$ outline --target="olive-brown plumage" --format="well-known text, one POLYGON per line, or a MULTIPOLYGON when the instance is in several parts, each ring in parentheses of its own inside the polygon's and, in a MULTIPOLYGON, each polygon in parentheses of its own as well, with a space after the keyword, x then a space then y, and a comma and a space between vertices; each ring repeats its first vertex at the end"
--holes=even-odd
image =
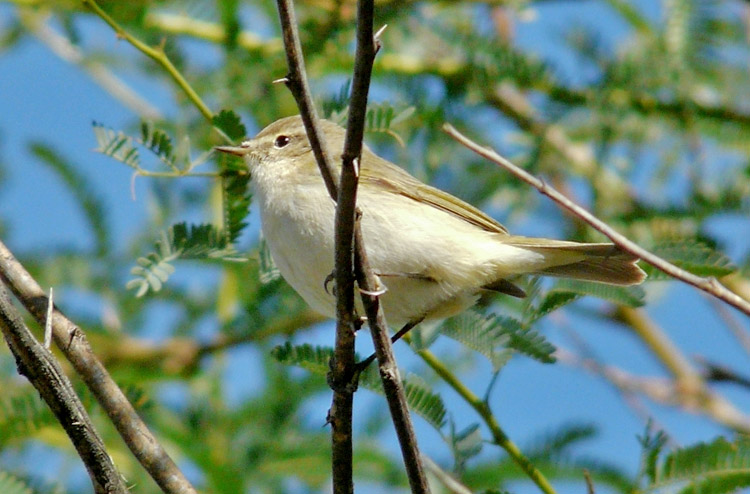
MULTIPOLYGON (((360 162, 360 174, 357 204, 362 211, 362 232, 371 265, 387 288, 382 301, 388 323, 399 326, 421 318, 436 319, 454 315, 474 304, 482 293, 491 290, 517 296, 525 295, 510 279, 522 274, 542 274, 620 285, 639 284, 646 275, 636 264, 637 258, 609 243, 581 243, 511 235, 502 225, 471 205, 445 192, 425 184, 364 146, 360 162)), ((273 258, 284 278, 315 309, 328 316, 334 316, 335 299, 324 287, 324 280, 333 271, 335 205, 329 197, 319 172, 300 116, 281 119, 269 125, 255 137, 236 147, 221 146, 217 150, 244 157, 250 169, 256 199, 259 203, 263 233, 273 258)), ((345 129, 323 119, 321 125, 330 149, 343 148, 345 129)))

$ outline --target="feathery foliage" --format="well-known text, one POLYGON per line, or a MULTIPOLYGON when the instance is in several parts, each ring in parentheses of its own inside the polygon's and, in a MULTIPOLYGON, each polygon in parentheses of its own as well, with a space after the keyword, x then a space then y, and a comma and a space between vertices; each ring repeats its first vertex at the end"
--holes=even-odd
POLYGON ((92 125, 97 143, 95 150, 120 162, 136 170, 140 170, 140 156, 138 151, 133 144, 133 139, 125 134, 121 131, 116 131, 101 124, 93 121, 92 125))
POLYGON ((441 327, 441 332, 487 357, 492 363, 497 372, 509 359, 511 350, 517 351, 544 363, 551 363, 555 361, 554 355, 555 348, 539 333, 531 329, 524 328, 520 321, 506 316, 500 316, 493 314, 485 315, 472 311, 467 311, 462 314, 446 320, 441 327))
POLYGON ((5 444, 14 439, 18 439, 32 434, 42 426, 55 424, 56 420, 51 412, 35 391, 28 391, 0 399, 0 445, 5 444))
POLYGON ((0 471, 0 492, 7 494, 32 494, 34 491, 24 482, 5 471, 0 471))
POLYGON ((242 262, 247 260, 239 255, 229 242, 226 234, 211 224, 190 225, 183 223, 179 223, 161 232, 160 238, 155 245, 155 250, 143 257, 138 258, 137 265, 131 269, 131 274, 136 277, 127 283, 126 288, 136 290, 136 297, 143 297, 149 290, 158 292, 175 270, 172 262, 178 259, 220 259, 226 261, 242 262))
POLYGON ((214 116, 212 120, 213 125, 226 137, 229 142, 234 142, 247 137, 247 131, 239 116, 232 110, 228 110, 224 109, 219 112, 219 114, 214 116))
POLYGON ((709 443, 703 443, 679 449, 664 455, 660 455, 660 448, 652 447, 646 454, 647 460, 648 490, 655 491, 666 489, 675 489, 682 494, 693 494, 704 493, 717 494, 733 492, 740 488, 750 486, 750 440, 741 437, 731 442, 724 438, 720 437, 709 443))
MULTIPOLYGON (((660 243, 653 248, 654 253, 680 267, 699 276, 710 276, 721 277, 736 271, 736 268, 728 257, 724 254, 699 241, 686 240, 660 243)), ((652 280, 668 278, 664 274, 648 266, 646 270, 652 280)))
MULTIPOLYGON (((403 379, 407 403, 410 409, 421 416, 436 429, 440 430, 445 422, 446 409, 441 397, 430 389, 429 385, 421 378, 415 375, 409 375, 403 379)), ((288 342, 283 345, 275 347, 272 352, 273 357, 283 364, 299 366, 318 375, 326 375, 330 368, 329 363, 333 355, 333 349, 329 347, 318 347, 307 344, 301 345, 293 345, 288 342)), ((383 394, 382 384, 372 365, 366 371, 361 374, 359 382, 364 388, 383 394)))

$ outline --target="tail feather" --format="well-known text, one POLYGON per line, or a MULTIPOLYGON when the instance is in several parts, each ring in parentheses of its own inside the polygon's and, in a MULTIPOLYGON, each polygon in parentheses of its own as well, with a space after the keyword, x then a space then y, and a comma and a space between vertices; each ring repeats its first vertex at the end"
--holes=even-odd
POLYGON ((622 250, 613 244, 605 243, 579 243, 553 240, 511 236, 506 243, 542 254, 545 258, 546 266, 533 270, 531 274, 537 274, 561 277, 619 285, 632 285, 639 284, 645 280, 646 274, 637 264, 639 258, 622 250))

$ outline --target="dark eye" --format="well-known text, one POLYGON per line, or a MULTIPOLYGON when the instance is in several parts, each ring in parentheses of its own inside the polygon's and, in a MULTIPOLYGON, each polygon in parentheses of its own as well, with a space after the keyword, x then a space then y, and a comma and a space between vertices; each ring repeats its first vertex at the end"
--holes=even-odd
POLYGON ((284 135, 281 135, 277 136, 274 142, 274 146, 278 149, 282 148, 289 144, 290 140, 289 136, 284 135))

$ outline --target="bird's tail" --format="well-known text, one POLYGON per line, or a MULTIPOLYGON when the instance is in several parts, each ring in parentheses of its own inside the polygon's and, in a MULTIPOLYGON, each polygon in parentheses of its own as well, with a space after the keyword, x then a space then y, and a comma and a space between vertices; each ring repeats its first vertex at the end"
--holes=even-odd
POLYGON ((528 273, 577 279, 619 285, 633 285, 641 283, 646 277, 646 273, 637 265, 638 257, 624 251, 615 245, 607 243, 583 243, 516 236, 511 235, 503 239, 506 244, 525 249, 540 254, 544 257, 544 262, 528 273))

